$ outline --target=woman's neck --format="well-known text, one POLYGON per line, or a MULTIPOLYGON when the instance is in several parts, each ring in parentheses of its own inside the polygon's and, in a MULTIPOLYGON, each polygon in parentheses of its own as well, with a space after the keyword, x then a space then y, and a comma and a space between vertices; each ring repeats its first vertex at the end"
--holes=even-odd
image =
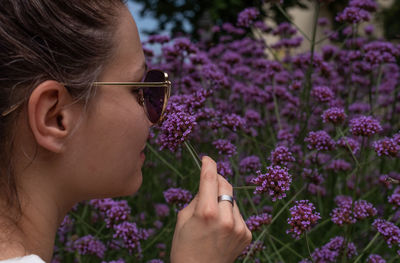
POLYGON ((60 206, 59 201, 55 199, 54 189, 48 189, 44 191, 35 183, 29 182, 29 187, 24 189, 25 191, 20 195, 21 211, 14 209, 1 210, 0 215, 19 215, 19 217, 3 216, 0 217, 0 260, 33 254, 37 255, 46 262, 50 262, 52 258, 57 229, 68 211, 69 206, 60 206))

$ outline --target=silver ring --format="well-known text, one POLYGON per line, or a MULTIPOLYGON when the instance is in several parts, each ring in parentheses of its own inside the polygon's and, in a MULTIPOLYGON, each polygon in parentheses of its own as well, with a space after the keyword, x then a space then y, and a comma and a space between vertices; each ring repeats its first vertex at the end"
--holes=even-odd
POLYGON ((218 197, 218 202, 225 201, 229 201, 232 205, 233 207, 234 205, 234 200, 232 196, 228 195, 221 195, 219 196, 218 197))

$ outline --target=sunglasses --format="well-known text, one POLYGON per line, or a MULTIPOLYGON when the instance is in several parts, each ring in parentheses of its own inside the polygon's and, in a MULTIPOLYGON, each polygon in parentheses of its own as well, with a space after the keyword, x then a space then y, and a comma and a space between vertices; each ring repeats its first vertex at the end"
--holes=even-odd
MULTIPOLYGON (((142 82, 94 82, 95 86, 105 85, 116 86, 132 86, 134 90, 138 90, 139 98, 139 104, 144 107, 147 116, 151 123, 155 124, 159 124, 163 119, 168 100, 170 96, 171 88, 171 83, 168 79, 168 74, 162 71, 158 70, 149 70, 146 74, 142 82)), ((1 113, 1 116, 4 117, 11 113, 24 103, 20 101, 1 113)))
POLYGON ((147 115, 148 119, 154 124, 159 124, 163 119, 168 100, 170 96, 171 88, 171 83, 168 79, 168 74, 162 71, 158 70, 149 70, 146 74, 142 82, 94 82, 94 85, 98 86, 103 85, 128 86, 132 86, 134 90, 138 90, 139 98, 139 104, 143 106, 147 115))

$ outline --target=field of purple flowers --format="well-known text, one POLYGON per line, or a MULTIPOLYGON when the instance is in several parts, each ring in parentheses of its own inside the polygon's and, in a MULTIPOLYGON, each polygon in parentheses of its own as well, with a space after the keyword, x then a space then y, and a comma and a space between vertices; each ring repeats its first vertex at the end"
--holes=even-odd
POLYGON ((237 24, 224 24, 213 29, 215 42, 193 43, 186 38, 169 39, 165 36, 151 36, 144 45, 149 66, 167 71, 173 83, 173 90, 163 124, 153 129, 147 150, 143 185, 136 196, 128 198, 92 200, 77 205, 67 216, 58 231, 53 262, 169 262, 169 253, 177 212, 189 202, 197 191, 199 179, 199 156, 208 155, 218 162, 218 172, 232 183, 239 208, 253 234, 253 242, 242 254, 236 262, 366 262, 371 263, 400 262, 400 111, 400 44, 373 38, 373 26, 364 23, 371 20, 379 5, 372 0, 353 0, 335 17, 342 25, 336 32, 327 28, 327 19, 318 16, 320 8, 326 1, 319 0, 316 5, 313 33, 309 37, 291 23, 283 23, 273 28, 258 19, 258 11, 251 8, 242 11, 238 16, 237 24), (253 36, 270 35, 279 37, 278 42, 270 43, 253 36), (311 48, 303 54, 295 50, 304 42, 311 48), (317 29, 324 33, 324 39, 316 39, 317 29), (317 49, 316 44, 330 42, 317 49), (156 55, 153 50, 162 50, 156 55))

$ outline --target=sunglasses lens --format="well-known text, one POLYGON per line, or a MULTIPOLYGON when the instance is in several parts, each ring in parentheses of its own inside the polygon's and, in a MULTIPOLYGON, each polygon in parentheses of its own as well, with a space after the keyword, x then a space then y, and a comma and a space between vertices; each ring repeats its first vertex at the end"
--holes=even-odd
MULTIPOLYGON (((143 95, 145 104, 149 119, 153 123, 157 123, 159 120, 163 111, 165 96, 167 89, 166 87, 162 86, 158 87, 144 88, 143 91, 143 95)), ((143 82, 162 82, 166 81, 164 73, 162 71, 154 70, 150 70, 147 74, 143 82)))

